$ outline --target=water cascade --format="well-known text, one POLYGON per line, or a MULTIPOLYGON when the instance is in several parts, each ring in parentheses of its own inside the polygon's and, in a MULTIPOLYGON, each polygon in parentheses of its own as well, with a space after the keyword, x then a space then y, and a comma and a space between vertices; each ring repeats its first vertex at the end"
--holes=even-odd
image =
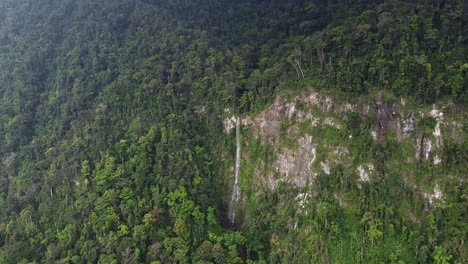
POLYGON ((238 116, 236 119, 236 150, 235 171, 235 176, 232 195, 229 205, 229 209, 228 216, 230 222, 234 224, 235 220, 235 212, 236 206, 240 196, 240 191, 238 179, 238 176, 240 168, 240 120, 238 116))

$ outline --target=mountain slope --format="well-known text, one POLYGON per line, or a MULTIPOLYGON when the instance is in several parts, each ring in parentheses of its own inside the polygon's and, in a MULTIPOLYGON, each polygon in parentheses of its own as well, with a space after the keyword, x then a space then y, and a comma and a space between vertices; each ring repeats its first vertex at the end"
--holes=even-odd
POLYGON ((467 65, 466 8, 462 1, 247 1, 178 1, 128 0, 122 1, 56 0, 22 1, 0 0, 0 263, 187 263, 368 262, 466 263, 466 163, 468 158, 466 142, 467 65), (234 225, 228 219, 236 152, 235 134, 227 129, 238 116, 242 121, 239 202, 234 225))

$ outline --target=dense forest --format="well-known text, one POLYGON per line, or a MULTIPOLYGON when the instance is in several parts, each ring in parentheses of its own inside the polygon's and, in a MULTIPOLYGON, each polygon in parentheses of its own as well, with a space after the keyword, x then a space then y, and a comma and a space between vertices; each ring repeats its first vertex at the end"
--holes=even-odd
POLYGON ((0 263, 468 263, 468 165, 468 115, 465 108, 468 102, 468 5, 462 0, 191 0, 0 0, 0 263), (255 137, 255 126, 247 126, 293 96, 300 106, 328 124, 323 126, 281 117, 277 134, 255 137), (236 151, 236 133, 241 136, 240 198, 235 221, 228 219, 236 151), (286 159, 310 158, 316 163, 294 173, 311 180, 306 185, 280 175, 285 166, 276 164, 277 157, 286 159), (417 123, 416 128, 401 136, 387 128, 399 125, 400 117, 417 123), (315 109, 303 97, 313 91, 334 104, 315 109), (241 131, 226 129, 226 117, 242 117, 241 131), (341 143, 346 159, 327 148, 341 143), (345 113, 338 105, 357 105, 354 110, 345 113), (271 188, 266 174, 281 180, 271 188), (310 175, 320 165, 324 170, 310 175), (375 135, 368 132, 378 124, 375 135), (271 165, 280 172, 272 174, 271 165))

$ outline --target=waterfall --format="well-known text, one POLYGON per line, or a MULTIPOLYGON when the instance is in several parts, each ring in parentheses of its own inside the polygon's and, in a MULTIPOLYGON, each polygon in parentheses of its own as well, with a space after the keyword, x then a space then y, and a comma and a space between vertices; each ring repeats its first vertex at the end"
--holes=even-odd
POLYGON ((235 208, 240 196, 240 190, 238 180, 238 176, 240 168, 240 119, 238 116, 236 119, 236 153, 234 181, 232 196, 230 201, 229 208, 228 217, 231 223, 235 223, 235 208))

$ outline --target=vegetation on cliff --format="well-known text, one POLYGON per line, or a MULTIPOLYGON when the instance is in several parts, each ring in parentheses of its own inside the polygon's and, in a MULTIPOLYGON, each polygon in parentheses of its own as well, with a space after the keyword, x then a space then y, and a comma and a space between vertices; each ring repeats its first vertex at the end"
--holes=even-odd
POLYGON ((465 105, 468 101, 467 8, 463 1, 389 0, 385 1, 241 0, 158 0, 60 0, 0 0, 0 263, 350 263, 467 263, 467 166, 468 154, 465 105), (242 117, 243 141, 240 180, 241 195, 234 227, 227 220, 236 146, 234 133, 225 133, 224 121, 233 115, 242 117), (409 137, 397 133, 394 127, 413 116, 417 126, 409 137), (267 140, 258 133, 256 123, 265 120, 278 125, 267 140), (304 119, 283 111, 286 104, 299 95, 296 105, 305 115, 304 119), (312 87, 324 101, 318 105, 303 98, 311 95, 312 87), (300 178, 288 173, 289 164, 298 164, 300 178), (273 188, 262 182, 271 175, 279 179, 273 188), (358 105, 349 111, 334 111, 348 103, 358 105), (297 147, 303 147, 304 162, 296 160, 297 147), (346 147, 335 153, 331 147, 338 141, 346 147), (273 107, 284 107, 277 115, 269 111, 273 107), (302 186, 301 179, 314 178, 302 186), (272 168, 278 168, 279 174, 272 175, 272 168), (347 157, 353 159, 348 170, 347 157), (356 109, 368 106, 367 112, 356 109))

